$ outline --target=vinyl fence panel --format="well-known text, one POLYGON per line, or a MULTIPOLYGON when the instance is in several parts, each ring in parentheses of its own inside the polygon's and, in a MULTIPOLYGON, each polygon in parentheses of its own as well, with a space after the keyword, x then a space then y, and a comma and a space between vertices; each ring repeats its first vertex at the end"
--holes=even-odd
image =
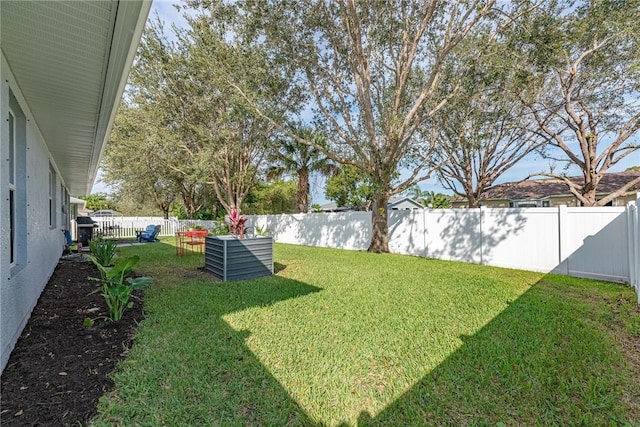
MULTIPOLYGON (((409 211, 390 211, 389 216, 389 247, 392 252, 425 257, 474 263, 544 272, 554 272, 576 276, 631 283, 640 288, 640 261, 638 213, 636 208, 612 207, 590 208, 569 208, 562 206, 558 208, 442 209, 421 209, 409 211)), ((345 249, 366 250, 371 240, 371 212, 348 212, 344 213, 252 216, 248 223, 267 228, 277 242, 345 249)))
POLYGON ((395 253, 417 256, 425 256, 425 250, 426 246, 425 242, 426 234, 426 230, 425 217, 421 210, 398 210, 389 212, 388 225, 389 223, 389 242, 390 250, 395 253))
POLYGON ((356 250, 364 250, 368 247, 371 237, 371 212, 349 212, 351 213, 305 214, 293 214, 248 216, 247 225, 251 228, 259 227, 266 230, 277 242, 314 246, 356 250))
POLYGON ((149 225, 161 225, 160 236, 171 236, 175 234, 179 227, 179 222, 175 219, 167 219, 160 217, 92 217, 98 226, 94 231, 94 236, 98 231, 104 238, 136 238, 136 231, 144 230, 149 225))
MULTIPOLYGON (((396 253, 544 272, 553 272, 575 276, 630 283, 640 295, 640 215, 638 211, 639 195, 637 203, 626 207, 572 208, 562 206, 558 208, 444 209, 423 209, 389 212, 389 248, 396 253)), ((247 216, 247 226, 251 235, 258 227, 267 231, 277 242, 355 250, 367 250, 371 239, 371 212, 347 212, 343 213, 247 216)), ((176 230, 196 222, 146 218, 119 217, 115 218, 94 218, 99 222, 101 231, 108 237, 135 237, 135 231, 143 229, 150 224, 160 224, 162 228, 161 236, 175 235, 176 230)), ((197 224, 211 229, 216 223, 201 221, 197 224)))
POLYGON ((549 272, 556 268, 559 258, 559 237, 558 208, 514 208, 512 209, 482 209, 483 214, 482 229, 483 248, 482 263, 489 265, 543 272, 549 272))
POLYGON ((569 255, 567 266, 569 275, 574 276, 625 282, 629 282, 629 260, 628 255, 629 239, 626 207, 608 207, 606 208, 567 208, 567 214, 566 223, 561 224, 561 227, 566 227, 567 232, 562 235, 566 240, 569 255))
POLYGON ((426 209, 421 211, 425 217, 426 239, 425 256, 430 258, 475 263, 482 263, 482 257, 481 209, 438 209, 430 210, 426 209))

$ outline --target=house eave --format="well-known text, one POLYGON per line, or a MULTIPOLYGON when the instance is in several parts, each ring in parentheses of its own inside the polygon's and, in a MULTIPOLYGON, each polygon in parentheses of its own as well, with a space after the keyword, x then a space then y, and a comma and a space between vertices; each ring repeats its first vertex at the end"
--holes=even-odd
POLYGON ((85 195, 89 193, 96 177, 99 164, 126 82, 151 5, 151 0, 95 0, 78 2, 54 1, 2 2, 0 28, 1 49, 16 79, 17 86, 30 110, 64 184, 73 195, 85 195))

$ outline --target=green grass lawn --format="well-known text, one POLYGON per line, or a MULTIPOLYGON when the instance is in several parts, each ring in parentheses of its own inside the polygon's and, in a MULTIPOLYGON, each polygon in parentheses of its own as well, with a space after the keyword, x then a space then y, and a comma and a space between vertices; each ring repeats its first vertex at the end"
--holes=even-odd
POLYGON ((521 271, 393 255, 282 245, 275 246, 276 276, 232 283, 219 283, 197 269, 204 264, 202 254, 178 258, 168 242, 121 248, 122 254, 137 254, 143 257, 136 271, 156 277, 146 294, 147 319, 140 325, 133 349, 114 375, 116 389, 100 401, 98 425, 146 426, 175 425, 390 425, 640 425, 640 366, 631 364, 627 348, 640 343, 640 316, 632 289, 622 285, 521 271))

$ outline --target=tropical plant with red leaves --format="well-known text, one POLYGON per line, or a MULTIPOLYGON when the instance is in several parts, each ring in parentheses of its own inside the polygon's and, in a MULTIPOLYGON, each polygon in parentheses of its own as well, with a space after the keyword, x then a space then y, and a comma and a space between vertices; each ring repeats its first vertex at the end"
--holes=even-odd
POLYGON ((233 209, 228 216, 228 222, 229 228, 232 234, 239 236, 240 238, 244 238, 245 230, 244 226, 246 222, 247 218, 245 216, 239 215, 236 209, 233 209))

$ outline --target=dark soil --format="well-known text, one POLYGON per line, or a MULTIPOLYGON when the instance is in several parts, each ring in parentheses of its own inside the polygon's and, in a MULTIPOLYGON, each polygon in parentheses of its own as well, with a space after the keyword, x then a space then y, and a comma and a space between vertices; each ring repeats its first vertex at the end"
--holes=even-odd
POLYGON ((97 282, 89 281, 87 277, 99 277, 99 273, 93 264, 77 256, 61 260, 38 301, 1 377, 0 422, 1 426, 47 426, 86 425, 91 418, 95 416, 98 398, 114 386, 108 376, 119 361, 125 357, 132 344, 133 334, 138 323, 143 317, 141 294, 137 292, 133 308, 126 310, 120 323, 113 323, 105 319, 107 312, 106 305, 99 293, 90 293, 98 288, 97 282), (88 317, 96 320, 92 327, 83 326, 83 321, 88 317))

